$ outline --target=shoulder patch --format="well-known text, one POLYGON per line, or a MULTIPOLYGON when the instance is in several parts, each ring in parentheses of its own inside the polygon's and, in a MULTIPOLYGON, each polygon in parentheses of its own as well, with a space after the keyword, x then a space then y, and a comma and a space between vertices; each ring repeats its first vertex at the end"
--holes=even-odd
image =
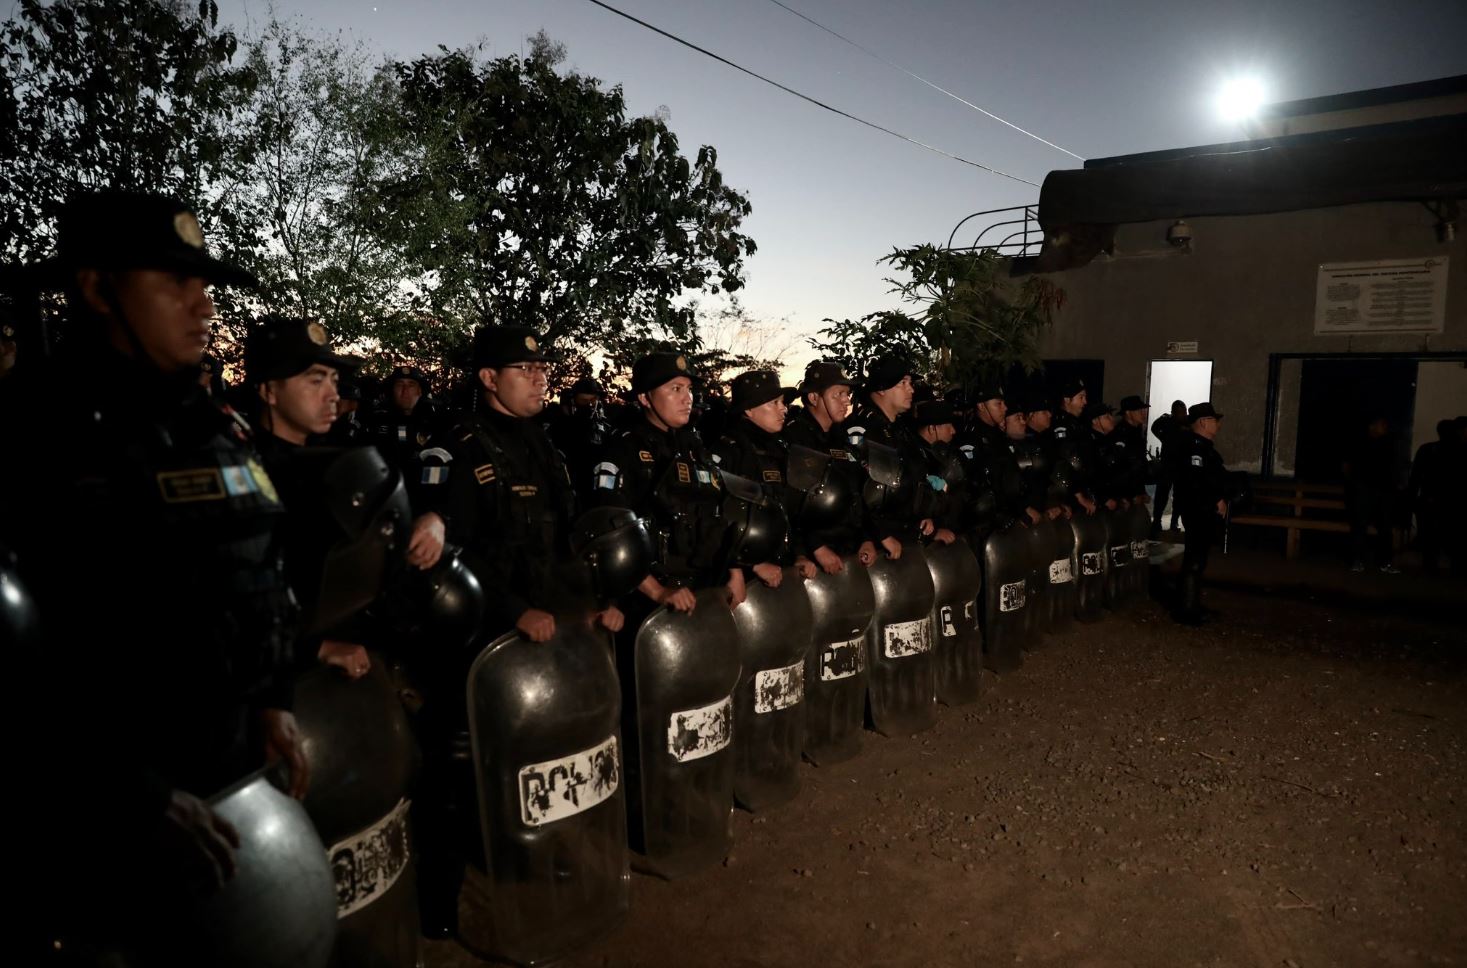
POLYGON ((620 472, 618 466, 609 462, 599 462, 593 469, 593 485, 594 489, 614 490, 620 472))
POLYGON ((639 450, 638 455, 641 461, 648 463, 654 462, 654 457, 648 450, 639 450))
POLYGON ((764 470, 763 475, 764 481, 774 483, 781 483, 783 479, 780 471, 776 470, 764 470))
POLYGON ((1203 457, 1199 454, 1195 454, 1190 457, 1191 466, 1199 468, 1203 466, 1203 457))
POLYGON ((1054 436, 1061 439, 1066 438, 1068 432, 1066 427, 1060 426, 1053 428, 1053 432, 1054 436))
POLYGON ((691 469, 689 464, 682 462, 677 462, 676 465, 678 480, 683 483, 691 483, 691 469))
POLYGON ((848 443, 854 448, 860 447, 863 443, 866 432, 865 426, 852 426, 846 429, 848 443))
POLYGON ((477 481, 481 485, 493 482, 496 478, 496 474, 494 466, 491 462, 474 468, 474 474, 477 481))

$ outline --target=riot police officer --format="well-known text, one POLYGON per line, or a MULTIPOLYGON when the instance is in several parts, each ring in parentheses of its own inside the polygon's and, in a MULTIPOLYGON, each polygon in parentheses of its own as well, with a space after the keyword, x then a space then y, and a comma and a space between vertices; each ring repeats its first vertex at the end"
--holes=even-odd
POLYGON ((592 471, 593 502, 627 508, 650 521, 656 532, 656 566, 638 588, 646 601, 686 612, 695 609, 695 590, 724 583, 735 607, 746 597, 742 569, 730 566, 723 542, 721 511, 724 494, 717 467, 700 437, 689 426, 692 410, 693 374, 683 353, 656 351, 634 362, 631 387, 642 416, 612 441, 592 471))
POLYGON ((72 328, 64 357, 26 362, 3 385, 3 450, 19 454, 23 427, 28 461, 6 461, 0 476, 0 505, 26 510, 6 517, 0 539, 18 554, 21 572, 40 604, 45 649, 33 678, 37 763, 20 764, 29 785, 21 824, 48 855, 21 877, 47 910, 23 929, 53 938, 83 936, 109 945, 139 928, 132 915, 160 893, 180 903, 189 893, 219 885, 234 874, 239 835, 204 800, 272 756, 284 756, 293 768, 292 791, 303 796, 307 777, 288 687, 290 601, 271 539, 282 509, 273 483, 253 453, 247 430, 200 387, 200 364, 214 314, 208 284, 253 285, 254 277, 209 255, 194 213, 173 198, 131 192, 97 192, 72 198, 59 222, 57 258, 32 268, 37 286, 64 288, 72 328), (130 890, 98 892, 88 871, 126 872, 130 890))
POLYGON ((590 378, 578 379, 569 389, 563 405, 556 409, 547 426, 550 437, 563 456, 574 488, 584 498, 591 480, 591 470, 597 455, 610 437, 611 431, 603 410, 604 390, 598 382, 590 378))
MULTIPOLYGON (((846 439, 852 449, 866 454, 873 480, 880 475, 872 463, 880 452, 873 453, 870 443, 885 448, 902 467, 919 467, 922 460, 909 426, 897 419, 910 410, 915 398, 910 362, 901 356, 886 355, 875 359, 868 368, 862 390, 863 402, 845 424, 846 439)), ((918 517, 918 486, 927 486, 925 481, 920 485, 902 484, 899 491, 888 492, 870 512, 873 533, 890 559, 900 558, 904 542, 916 540, 919 534, 931 534, 935 526, 930 519, 918 517)))
POLYGON ((383 390, 384 398, 372 422, 372 441, 391 465, 402 473, 415 509, 420 511, 435 510, 443 498, 444 485, 448 479, 447 452, 436 439, 443 429, 443 418, 430 396, 431 385, 427 374, 418 367, 404 364, 393 369, 383 390))
POLYGON ((1037 523, 1043 516, 1040 509, 1042 502, 1036 504, 1029 497, 1014 446, 1004 429, 1008 406, 1004 388, 996 382, 986 382, 975 390, 975 419, 969 437, 962 442, 970 448, 966 453, 972 462, 974 480, 982 480, 992 492, 996 509, 1001 519, 1010 521, 1023 519, 1028 523, 1037 523))
POLYGON ((369 431, 363 421, 361 408, 363 397, 362 385, 353 372, 340 375, 337 388, 338 398, 336 409, 336 418, 328 433, 328 441, 333 444, 363 446, 369 443, 369 431))
MULTIPOLYGON (((554 636, 557 609, 567 613, 567 603, 587 604, 586 592, 567 570, 571 555, 570 529, 575 517, 576 502, 566 464, 536 419, 544 407, 549 365, 533 331, 520 326, 486 326, 476 332, 472 366, 484 400, 479 412, 457 425, 451 435, 454 473, 449 480, 446 510, 453 542, 475 553, 483 565, 489 591, 487 630, 496 634, 514 627, 530 641, 543 642, 554 636)), ((613 607, 601 613, 600 620, 612 632, 621 629, 622 615, 613 607)))
POLYGON ((919 403, 913 408, 912 424, 916 429, 926 477, 935 499, 931 508, 934 527, 931 540, 943 544, 952 544, 970 518, 970 506, 965 497, 963 460, 952 444, 956 431, 952 406, 943 401, 933 399, 919 403))
POLYGON ((1116 428, 1115 409, 1108 404, 1098 401, 1087 404, 1081 415, 1082 422, 1087 425, 1088 436, 1097 458, 1092 484, 1096 499, 1108 510, 1115 510, 1126 502, 1130 493, 1128 480, 1131 470, 1124 445, 1116 440, 1114 433, 1116 428))
POLYGON ((1176 499, 1181 511, 1185 536, 1180 595, 1175 617, 1179 623, 1196 626, 1207 618, 1201 600, 1202 583, 1211 547, 1217 537, 1227 510, 1230 480, 1213 443, 1223 415, 1216 412, 1210 401, 1192 405, 1188 411, 1188 431, 1177 438, 1172 471, 1176 489, 1176 499))
POLYGON ((804 524, 797 533, 806 553, 828 574, 839 574, 844 569, 843 556, 854 552, 862 564, 869 565, 876 559, 875 543, 866 535, 868 530, 863 506, 858 499, 864 477, 842 426, 851 411, 852 395, 855 379, 847 374, 837 361, 814 361, 808 365, 798 389, 802 401, 787 418, 783 437, 788 445, 828 454, 834 465, 834 473, 841 474, 849 487, 850 498, 845 502, 845 511, 830 522, 817 525, 804 524))
MULTIPOLYGON (((788 458, 787 446, 781 436, 788 410, 784 400, 785 391, 775 373, 767 371, 750 371, 736 376, 731 384, 730 419, 726 421, 723 434, 711 454, 721 470, 758 483, 768 497, 783 509, 787 520, 792 519, 800 496, 790 488, 787 480, 788 458)), ((784 565, 793 563, 801 577, 813 577, 816 565, 797 550, 801 542, 796 538, 787 542, 785 552, 775 561, 759 562, 751 566, 753 573, 766 584, 777 588, 784 565)))

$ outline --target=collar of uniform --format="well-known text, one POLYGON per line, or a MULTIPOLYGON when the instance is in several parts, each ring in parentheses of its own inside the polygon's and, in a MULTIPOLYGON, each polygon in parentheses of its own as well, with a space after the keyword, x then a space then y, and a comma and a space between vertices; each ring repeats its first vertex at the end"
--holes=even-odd
POLYGON ((160 418, 176 411, 184 405, 206 394, 198 382, 199 369, 195 366, 170 375, 121 353, 103 340, 93 340, 78 348, 76 356, 71 359, 70 366, 75 368, 71 377, 95 392, 99 400, 140 412, 150 417, 160 418))
POLYGON ((782 446, 783 442, 778 435, 770 433, 759 427, 746 419, 742 419, 732 428, 735 433, 740 433, 757 446, 767 449, 782 446))
POLYGON ((519 418, 503 413, 495 408, 486 406, 481 412, 481 416, 485 423, 494 429, 509 433, 523 433, 533 421, 529 418, 519 418))

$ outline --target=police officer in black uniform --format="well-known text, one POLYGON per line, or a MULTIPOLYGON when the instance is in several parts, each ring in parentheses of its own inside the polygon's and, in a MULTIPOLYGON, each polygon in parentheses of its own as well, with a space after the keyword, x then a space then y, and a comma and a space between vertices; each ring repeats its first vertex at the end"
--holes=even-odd
POLYGON ((970 458, 974 481, 983 481, 992 494, 998 519, 995 523, 1001 529, 1006 521, 1023 520, 1027 523, 1037 523, 1043 516, 1041 511, 1042 503, 1031 500, 1013 443, 1004 428, 1008 407, 1004 388, 993 380, 982 384, 974 391, 975 417, 969 436, 961 443, 969 448, 963 452, 970 458))
POLYGON ((1125 483, 1126 495, 1133 503, 1150 504, 1150 498, 1146 491, 1149 473, 1149 465, 1147 453, 1147 422, 1149 407, 1138 395, 1129 395, 1122 398, 1118 407, 1118 418, 1112 435, 1114 447, 1126 466, 1125 483))
POLYGON ((808 365, 798 389, 802 402, 787 415, 783 436, 787 445, 829 455, 831 465, 826 472, 841 475, 849 492, 844 512, 816 525, 804 521, 794 537, 802 543, 803 550, 821 569, 830 574, 839 574, 844 568, 843 556, 855 553, 862 564, 871 565, 876 559, 875 543, 869 536, 865 510, 860 495, 865 476, 855 455, 851 452, 843 424, 850 414, 855 381, 837 361, 814 361, 808 365))
POLYGON ((426 373, 416 366, 399 365, 390 373, 383 392, 384 398, 372 421, 372 441, 390 464, 401 472, 416 511, 438 510, 450 471, 446 451, 437 439, 444 428, 444 420, 430 394, 431 384, 426 373))
POLYGON ((157 900, 215 888, 234 874, 238 833, 204 801, 272 756, 283 756, 292 766, 292 793, 304 795, 306 762, 290 707, 289 656, 291 605, 272 536, 283 508, 273 483, 252 449, 248 430, 200 387, 200 363, 215 312, 208 284, 253 285, 253 277, 208 255, 196 216, 177 200, 140 193, 98 192, 72 198, 59 221, 58 257, 33 269, 38 286, 64 288, 71 326, 64 357, 25 361, 0 391, 0 450, 29 457, 0 463, 0 506, 24 511, 5 515, 0 541, 18 553, 21 573, 40 605, 45 648, 27 677, 33 715, 25 762, 15 764, 28 783, 17 828, 26 831, 19 882, 44 910, 21 929, 64 953, 75 938, 113 948, 140 924, 133 913, 157 900), (28 864, 29 843, 45 845, 40 864, 28 864))
MULTIPOLYGON (((848 446, 859 453, 865 453, 869 442, 881 445, 894 451, 902 468, 920 468, 924 462, 909 424, 897 420, 911 409, 915 399, 910 362, 901 356, 886 355, 877 358, 868 366, 861 392, 863 400, 845 424, 848 446)), ((899 493, 891 493, 876 507, 868 509, 873 535, 890 559, 900 558, 903 543, 935 531, 934 521, 918 517, 919 501, 918 486, 904 481, 899 493)))
MULTIPOLYGON (((486 326, 476 332, 472 374, 481 387, 483 403, 478 412, 456 426, 451 433, 454 473, 450 479, 445 507, 453 542, 473 552, 482 563, 489 596, 486 629, 497 634, 514 628, 531 641, 545 642, 555 634, 556 610, 565 614, 568 600, 583 605, 586 591, 570 577, 570 528, 575 518, 576 502, 566 464, 537 419, 544 405, 549 366, 532 329, 517 326, 486 326)), ((623 617, 613 607, 600 614, 601 622, 612 631, 620 630, 623 617)))
POLYGON ((966 529, 971 516, 971 504, 966 498, 964 461, 952 443, 956 434, 955 417, 951 405, 941 400, 931 399, 915 404, 912 413, 912 423, 915 428, 924 464, 923 470, 934 498, 931 510, 935 528, 931 536, 936 543, 951 544, 956 540, 958 531, 966 529))
MULTIPOLYGON (((788 409, 785 403, 785 391, 775 373, 767 371, 750 371, 736 376, 731 384, 730 417, 725 422, 723 435, 713 449, 713 458, 721 470, 758 483, 768 498, 780 506, 787 520, 793 524, 800 497, 787 483, 788 451, 782 434, 788 409)), ((779 587, 783 565, 792 564, 803 578, 813 577, 816 565, 798 550, 803 546, 795 533, 777 560, 755 563, 750 569, 766 586, 779 587)))
POLYGON ((636 614, 660 603, 688 613, 696 607, 695 590, 725 583, 733 606, 743 603, 746 591, 742 569, 731 566, 722 540, 726 526, 721 514, 724 492, 716 463, 698 434, 689 425, 692 409, 693 374, 683 353, 656 351, 635 361, 630 388, 641 410, 641 418, 612 440, 592 472, 593 503, 628 508, 649 522, 655 533, 655 567, 638 588, 643 600, 637 603, 636 614))
POLYGON ((336 417, 327 436, 330 443, 345 446, 364 446, 370 443, 370 432, 364 422, 361 408, 364 396, 361 383, 354 372, 341 375, 337 388, 339 397, 336 409, 336 417))
POLYGON ((563 456, 576 492, 584 497, 591 482, 591 470, 599 453, 611 436, 611 430, 603 411, 604 390, 598 382, 590 378, 581 378, 571 386, 561 407, 556 408, 547 426, 550 437, 563 456))
POLYGON ((1210 401, 1191 406, 1188 411, 1188 431, 1177 438, 1172 471, 1176 489, 1176 499, 1181 511, 1185 536, 1180 595, 1175 617, 1180 624, 1198 626, 1208 617, 1201 600, 1202 582, 1211 547, 1220 532, 1227 509, 1231 480, 1213 443, 1223 415, 1216 412, 1210 401))
POLYGON ((1093 514, 1097 506, 1092 490, 1093 479, 1099 465, 1099 455, 1094 443, 1088 420, 1083 419, 1085 409, 1089 402, 1088 390, 1083 379, 1077 377, 1065 380, 1058 387, 1058 408, 1052 414, 1052 436, 1061 458, 1075 470, 1074 500, 1087 513, 1093 514))
POLYGON ((1087 403, 1080 419, 1088 426, 1088 435, 1097 458, 1092 483, 1095 499, 1109 511, 1128 506, 1132 470, 1124 444, 1115 438, 1116 422, 1114 408, 1102 401, 1087 403))

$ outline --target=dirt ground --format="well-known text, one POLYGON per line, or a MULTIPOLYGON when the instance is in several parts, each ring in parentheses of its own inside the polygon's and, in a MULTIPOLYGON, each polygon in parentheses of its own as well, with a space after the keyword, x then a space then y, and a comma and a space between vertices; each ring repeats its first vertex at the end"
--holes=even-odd
MULTIPOLYGON (((1015 674, 988 678, 984 697, 973 706, 943 710, 937 727, 916 737, 888 739, 867 733, 862 756, 835 767, 803 770, 804 788, 796 802, 765 814, 735 816, 736 846, 724 865, 675 883, 634 876, 631 915, 617 932, 569 963, 577 966, 1046 965, 1073 966, 1407 966, 1467 964, 1467 682, 1467 625, 1459 616, 1467 588, 1397 576, 1349 576, 1323 567, 1326 581, 1300 584, 1274 555, 1224 561, 1208 600, 1224 617, 1202 631, 1179 628, 1152 602, 1042 642, 1015 674)), ((427 965, 455 968, 479 963, 452 942, 427 945, 427 965)))

